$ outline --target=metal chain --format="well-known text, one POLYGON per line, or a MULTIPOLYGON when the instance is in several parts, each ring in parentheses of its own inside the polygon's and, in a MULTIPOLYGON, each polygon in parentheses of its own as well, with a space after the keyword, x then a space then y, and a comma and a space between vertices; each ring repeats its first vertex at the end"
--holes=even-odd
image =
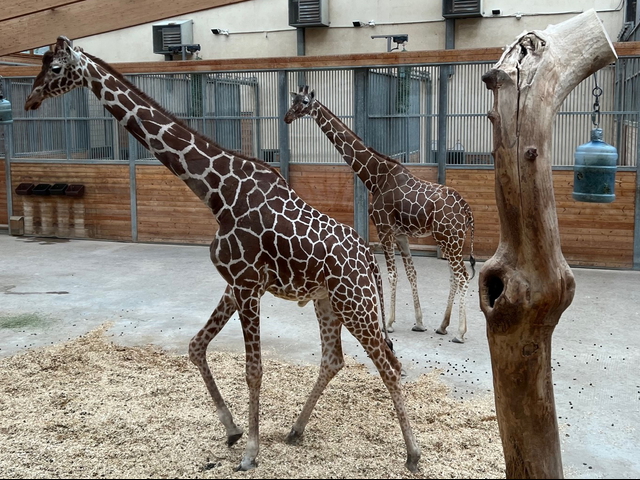
POLYGON ((602 89, 598 86, 595 72, 593 75, 595 86, 592 91, 592 93, 595 98, 594 106, 594 110, 591 116, 593 127, 598 129, 600 121, 600 109, 599 98, 603 93, 602 89))

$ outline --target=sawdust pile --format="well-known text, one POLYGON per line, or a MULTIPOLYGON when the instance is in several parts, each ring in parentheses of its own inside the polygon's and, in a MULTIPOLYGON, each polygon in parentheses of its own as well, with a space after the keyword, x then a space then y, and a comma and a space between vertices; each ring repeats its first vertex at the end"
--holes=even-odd
POLYGON ((315 382, 317 366, 298 366, 265 359, 261 404, 261 445, 258 468, 248 472, 236 472, 246 441, 248 397, 244 374, 244 355, 210 352, 210 366, 237 423, 245 427, 245 435, 234 447, 227 447, 225 433, 198 371, 185 356, 177 356, 152 347, 136 348, 117 346, 106 339, 104 327, 65 344, 31 350, 0 361, 0 477, 5 478, 435 478, 504 478, 504 462, 492 397, 463 402, 451 398, 436 372, 404 385, 408 412, 422 452, 419 474, 412 474, 403 466, 407 455, 389 394, 380 378, 352 359, 327 388, 314 411, 299 447, 283 442, 315 382))

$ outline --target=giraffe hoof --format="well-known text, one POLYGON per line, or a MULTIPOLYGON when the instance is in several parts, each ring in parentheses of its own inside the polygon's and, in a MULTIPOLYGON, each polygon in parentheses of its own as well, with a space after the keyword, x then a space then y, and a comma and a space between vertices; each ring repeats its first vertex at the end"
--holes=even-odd
POLYGON ((386 331, 389 333, 393 333, 394 332, 394 328, 390 325, 386 327, 386 331))
POLYGON ((241 432, 236 434, 228 436, 227 441, 227 446, 231 447, 232 446, 242 437, 243 433, 241 432))
POLYGON ((422 326, 415 325, 412 327, 412 331, 419 332, 425 332, 427 330, 426 328, 422 326))
POLYGON ((302 433, 300 433, 296 432, 292 427, 292 429, 285 439, 286 443, 292 445, 296 445, 300 444, 302 437, 302 433))
POLYGON ((236 467, 235 471, 247 471, 253 469, 257 467, 257 462, 243 459, 238 467, 236 467))
POLYGON ((453 343, 457 343, 462 344, 464 343, 464 339, 459 339, 458 337, 454 337, 452 340, 453 343))
POLYGON ((444 335, 446 335, 447 334, 446 330, 442 330, 439 328, 435 330, 437 334, 444 335))
POLYGON ((419 455, 417 457, 413 458, 408 458, 405 464, 406 468, 411 472, 413 473, 417 473, 419 471, 418 467, 419 455))

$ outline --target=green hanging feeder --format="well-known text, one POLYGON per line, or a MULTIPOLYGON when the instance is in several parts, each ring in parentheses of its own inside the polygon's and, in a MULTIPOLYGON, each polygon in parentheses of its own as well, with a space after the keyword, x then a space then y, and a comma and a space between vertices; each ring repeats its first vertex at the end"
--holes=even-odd
POLYGON ((594 105, 594 111, 592 115, 593 128, 591 134, 591 141, 577 147, 574 155, 575 159, 574 174, 574 186, 573 197, 576 201, 596 203, 612 203, 615 199, 615 178, 618 155, 616 148, 603 141, 603 130, 598 126, 600 114, 598 97, 602 94, 602 90, 596 83, 593 94, 596 98, 594 105))
POLYGON ((11 103, 7 100, 3 98, 0 93, 0 125, 10 124, 13 122, 12 115, 12 110, 11 103))

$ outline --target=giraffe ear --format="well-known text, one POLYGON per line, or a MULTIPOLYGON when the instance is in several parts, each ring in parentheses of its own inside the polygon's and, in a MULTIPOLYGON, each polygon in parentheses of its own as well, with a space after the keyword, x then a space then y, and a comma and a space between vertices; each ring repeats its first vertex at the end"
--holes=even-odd
POLYGON ((308 95, 311 100, 313 100, 315 97, 315 92, 313 89, 308 95))

